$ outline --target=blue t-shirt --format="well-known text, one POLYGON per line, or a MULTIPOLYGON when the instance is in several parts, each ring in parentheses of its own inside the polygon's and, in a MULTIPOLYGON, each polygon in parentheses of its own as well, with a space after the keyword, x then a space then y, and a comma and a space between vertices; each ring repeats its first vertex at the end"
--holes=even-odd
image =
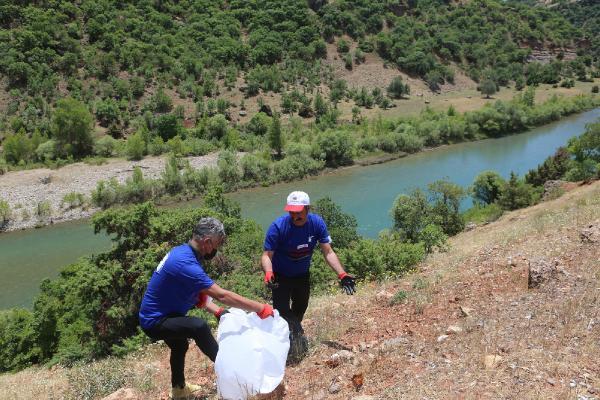
POLYGON ((331 239, 327 230, 326 224, 320 216, 316 214, 309 213, 305 224, 301 227, 293 225, 291 218, 288 213, 276 219, 270 226, 265 237, 264 250, 274 252, 272 260, 273 270, 276 274, 280 274, 287 277, 295 277, 305 275, 308 273, 313 250, 317 243, 331 243, 331 239))
POLYGON ((189 244, 183 244, 172 249, 161 261, 152 275, 142 301, 139 313, 140 326, 144 329, 150 329, 166 316, 173 315, 184 315, 197 303, 199 292, 212 286, 214 282, 204 271, 193 250, 189 244))

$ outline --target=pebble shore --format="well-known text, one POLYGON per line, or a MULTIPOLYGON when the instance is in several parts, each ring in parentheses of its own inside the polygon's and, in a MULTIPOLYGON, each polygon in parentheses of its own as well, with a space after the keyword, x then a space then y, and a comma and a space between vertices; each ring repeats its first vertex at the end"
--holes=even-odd
MULTIPOLYGON (((99 181, 114 178, 121 183, 131 176, 134 167, 139 166, 145 178, 155 179, 159 178, 164 170, 166 157, 148 157, 138 161, 129 161, 121 159, 111 159, 104 165, 89 165, 81 162, 68 165, 57 170, 45 169, 38 169, 9 172, 0 176, 0 199, 7 201, 12 212, 12 216, 8 224, 2 228, 4 232, 36 227, 89 217, 100 209, 91 206, 70 209, 62 203, 64 196, 70 193, 80 193, 89 198, 99 181), (37 216, 38 205, 45 202, 51 206, 48 215, 37 216)), ((187 158, 193 168, 199 169, 204 166, 216 166, 217 158, 217 153, 207 155, 187 158)))

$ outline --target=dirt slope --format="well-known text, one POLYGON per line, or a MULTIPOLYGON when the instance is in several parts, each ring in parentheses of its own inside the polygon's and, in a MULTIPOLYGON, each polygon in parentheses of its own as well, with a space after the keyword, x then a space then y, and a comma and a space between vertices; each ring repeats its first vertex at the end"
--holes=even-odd
MULTIPOLYGON (((401 280, 361 286, 356 296, 332 295, 312 300, 305 326, 312 344, 309 356, 297 366, 288 369, 286 375, 286 399, 600 399, 600 243, 582 241, 580 232, 590 224, 600 228, 600 182, 573 190, 556 200, 507 214, 496 222, 452 238, 450 251, 432 256, 421 265, 418 272, 401 280), (528 269, 530 265, 545 265, 553 271, 538 288, 528 289, 528 269), (402 289, 406 301, 391 305, 389 300, 402 289)), ((85 393, 108 394, 122 387, 131 389, 114 394, 119 398, 146 399, 166 398, 168 385, 168 351, 160 345, 154 345, 124 360, 108 360, 72 369, 31 369, 17 374, 0 376, 0 398, 22 399, 37 398, 84 398, 85 393)), ((206 398, 216 398, 212 367, 194 346, 186 361, 188 380, 206 385, 206 398)))

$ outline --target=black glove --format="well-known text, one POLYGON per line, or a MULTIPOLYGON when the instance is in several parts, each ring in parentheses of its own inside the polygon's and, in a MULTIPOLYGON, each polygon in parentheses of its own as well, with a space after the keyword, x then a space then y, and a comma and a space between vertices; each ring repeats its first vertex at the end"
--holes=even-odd
POLYGON ((356 292, 355 287, 355 278, 352 276, 347 274, 347 273, 343 273, 339 275, 340 280, 339 284, 343 291, 348 295, 352 295, 356 292))

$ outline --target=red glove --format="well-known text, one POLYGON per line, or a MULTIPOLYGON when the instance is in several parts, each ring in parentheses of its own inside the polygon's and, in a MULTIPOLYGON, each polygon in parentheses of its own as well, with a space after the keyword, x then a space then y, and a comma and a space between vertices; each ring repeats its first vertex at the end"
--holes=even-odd
POLYGON ((270 316, 274 316, 274 314, 273 307, 268 304, 264 304, 264 305, 261 311, 258 313, 257 314, 261 319, 265 319, 269 317, 270 316))
POLYGON ((196 307, 199 308, 204 308, 206 305, 208 301, 208 297, 210 297, 206 294, 201 292, 199 292, 198 296, 198 300, 196 304, 196 307))
POLYGON ((264 278, 264 282, 265 284, 269 284, 274 282, 274 275, 273 271, 266 271, 265 274, 264 278))
POLYGON ((215 316, 218 321, 220 321, 221 316, 225 313, 230 312, 221 306, 213 315, 215 316))

